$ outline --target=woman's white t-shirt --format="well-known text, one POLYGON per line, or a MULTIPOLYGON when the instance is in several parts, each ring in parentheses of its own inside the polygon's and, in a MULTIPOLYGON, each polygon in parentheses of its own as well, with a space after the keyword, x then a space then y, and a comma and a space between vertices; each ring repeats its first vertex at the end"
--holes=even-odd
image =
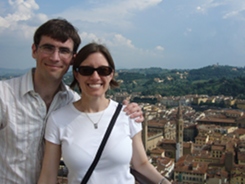
MULTIPOLYGON (((92 120, 98 120, 102 114, 101 120, 99 121, 97 130, 95 129, 93 124, 85 113, 79 111, 74 107, 73 103, 59 109, 51 114, 47 122, 45 135, 45 139, 51 142, 62 146, 62 156, 65 163, 69 170, 68 179, 69 184, 79 184, 90 166, 95 156, 112 117, 117 107, 118 103, 112 100, 111 99, 109 105, 104 112, 92 113, 87 113, 92 120)), ((132 156, 132 137, 142 130, 142 125, 129 118, 125 112, 121 111, 113 128, 100 159, 87 184, 94 184, 103 183, 116 184, 120 183, 125 184, 135 184, 134 178, 130 173, 129 167, 132 156)))

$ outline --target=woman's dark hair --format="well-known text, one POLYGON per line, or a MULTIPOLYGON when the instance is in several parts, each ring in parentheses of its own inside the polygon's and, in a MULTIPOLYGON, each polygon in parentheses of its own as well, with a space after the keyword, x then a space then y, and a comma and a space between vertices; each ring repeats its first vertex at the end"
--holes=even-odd
MULTIPOLYGON (((109 51, 104 45, 95 43, 90 43, 83 47, 77 54, 74 60, 73 67, 73 73, 75 72, 77 72, 76 70, 87 57, 92 54, 97 52, 103 54, 103 55, 106 59, 109 65, 113 70, 114 74, 115 72, 115 65, 112 57, 109 51)), ((79 86, 79 84, 74 75, 74 73, 73 76, 73 80, 70 86, 73 90, 76 87, 78 87, 81 92, 81 90, 79 86)), ((110 82, 110 87, 113 88, 118 87, 119 85, 119 83, 113 78, 110 82)))
POLYGON ((49 20, 40 26, 36 31, 33 38, 34 42, 35 45, 38 46, 40 42, 42 36, 47 36, 59 41, 64 42, 65 42, 70 38, 72 39, 74 43, 73 48, 73 53, 76 53, 79 46, 81 42, 81 40, 79 36, 77 31, 73 25, 66 20, 64 19, 59 18, 57 19, 53 19, 49 20))

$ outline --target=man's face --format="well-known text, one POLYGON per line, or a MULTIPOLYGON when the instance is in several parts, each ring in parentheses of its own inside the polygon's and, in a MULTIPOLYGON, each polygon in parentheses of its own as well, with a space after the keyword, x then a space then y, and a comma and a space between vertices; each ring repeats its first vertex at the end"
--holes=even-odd
POLYGON ((42 36, 41 40, 39 45, 32 45, 32 55, 35 60, 36 58, 36 69, 35 73, 44 79, 45 78, 48 80, 61 80, 63 76, 67 71, 68 70, 70 65, 73 58, 73 43, 72 39, 68 39, 67 41, 63 43, 59 41, 55 40, 50 37, 46 36, 42 36))

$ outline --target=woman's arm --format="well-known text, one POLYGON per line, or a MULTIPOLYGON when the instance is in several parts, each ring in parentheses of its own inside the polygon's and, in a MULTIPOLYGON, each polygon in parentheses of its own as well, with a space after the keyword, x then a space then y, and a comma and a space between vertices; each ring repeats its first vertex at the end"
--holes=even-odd
POLYGON ((141 136, 141 132, 138 132, 133 138, 133 149, 132 164, 133 168, 157 184, 160 182, 162 183, 160 184, 170 184, 170 182, 166 179, 162 179, 164 178, 155 168, 148 160, 144 147, 142 141, 141 136))
POLYGON ((45 150, 41 173, 38 182, 38 184, 56 184, 57 182, 57 177, 58 171, 61 155, 61 145, 54 144, 48 141, 46 141, 45 144, 45 150))

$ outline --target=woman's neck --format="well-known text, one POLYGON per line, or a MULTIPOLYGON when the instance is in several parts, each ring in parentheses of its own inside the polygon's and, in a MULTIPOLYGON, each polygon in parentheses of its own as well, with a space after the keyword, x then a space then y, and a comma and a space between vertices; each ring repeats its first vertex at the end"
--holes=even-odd
POLYGON ((89 99, 81 97, 82 98, 78 101, 74 102, 74 105, 79 111, 84 112, 90 113, 103 111, 104 110, 108 107, 110 100, 104 97, 104 98, 89 99))

